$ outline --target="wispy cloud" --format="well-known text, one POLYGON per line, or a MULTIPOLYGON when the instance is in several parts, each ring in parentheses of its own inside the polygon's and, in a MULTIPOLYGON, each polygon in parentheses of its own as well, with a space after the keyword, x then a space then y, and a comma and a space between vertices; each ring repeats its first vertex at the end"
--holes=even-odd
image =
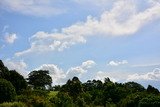
POLYGON ((10 44, 14 43, 17 38, 18 38, 16 34, 14 33, 8 34, 10 33, 6 33, 5 37, 4 35, 5 42, 10 44))
POLYGON ((114 0, 71 0, 74 2, 82 6, 88 8, 86 7, 92 8, 96 8, 94 9, 101 8, 103 9, 108 8, 106 7, 112 4, 114 0), (91 5, 88 5, 89 4, 91 5))
POLYGON ((30 38, 31 44, 31 48, 30 48, 26 50, 21 52, 18 52, 14 55, 19 56, 30 53, 36 52, 40 52, 55 51, 62 51, 67 48, 68 48, 73 45, 77 43, 83 43, 87 41, 81 36, 69 35, 61 33, 55 33, 51 34, 41 31, 39 32, 38 32, 30 38))
POLYGON ((37 52, 43 52, 41 51, 42 47, 46 51, 62 51, 66 48, 68 48, 72 46, 73 45, 80 43, 86 43, 86 38, 88 37, 100 35, 98 36, 121 36, 130 35, 137 32, 139 30, 145 25, 152 21, 156 20, 156 19, 160 18, 160 4, 159 2, 151 3, 150 6, 143 11, 139 12, 136 7, 136 3, 126 0, 121 0, 115 2, 111 10, 109 11, 105 11, 100 15, 102 16, 96 17, 88 16, 85 22, 78 22, 74 24, 69 27, 63 28, 58 32, 50 33, 42 31, 40 31, 36 33, 31 38, 30 48, 21 52, 16 53, 17 56, 23 55, 28 53, 37 52))
POLYGON ((55 15, 60 14, 64 12, 65 12, 65 10, 56 6, 55 4, 57 4, 55 3, 59 1, 55 0, 26 0, 28 1, 24 0, 1 0, 0 3, 1 8, 2 8, 9 11, 17 12, 22 14, 35 16, 46 17, 55 15))
POLYGON ((2 32, 6 32, 6 31, 9 27, 9 25, 5 25, 3 28, 2 32))
POLYGON ((124 60, 120 61, 111 61, 106 65, 112 66, 116 66, 128 64, 128 61, 127 60, 124 60))
POLYGON ((144 64, 132 65, 132 67, 148 67, 155 66, 159 66, 160 64, 160 63, 154 63, 152 64, 144 64))

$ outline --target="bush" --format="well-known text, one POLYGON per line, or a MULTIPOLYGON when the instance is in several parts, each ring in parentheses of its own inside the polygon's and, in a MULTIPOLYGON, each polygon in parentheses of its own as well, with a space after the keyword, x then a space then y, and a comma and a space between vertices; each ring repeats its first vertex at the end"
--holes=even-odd
POLYGON ((13 85, 11 84, 12 83, 4 79, 0 79, 0 103, 9 101, 13 101, 16 95, 15 89, 13 85))
POLYGON ((0 107, 27 107, 24 103, 20 102, 5 102, 1 104, 0 103, 0 107))
POLYGON ((160 107, 160 96, 150 95, 146 97, 141 100, 140 99, 139 106, 140 107, 160 107))
POLYGON ((23 102, 29 107, 51 107, 50 104, 51 103, 47 100, 48 99, 42 96, 37 96, 33 95, 29 96, 23 95, 19 95, 19 97, 18 95, 16 100, 22 102, 23 102))
POLYGON ((123 99, 120 101, 118 106, 121 107, 138 107, 139 101, 145 97, 146 95, 147 94, 143 93, 137 92, 139 93, 136 93, 129 95, 124 99, 123 99))
POLYGON ((87 103, 85 104, 89 104, 88 105, 92 103, 92 98, 91 100, 92 97, 90 93, 88 92, 84 92, 86 93, 83 93, 80 95, 83 99, 84 97, 84 101, 87 103))
POLYGON ((62 92, 60 92, 56 95, 58 96, 52 96, 54 97, 50 98, 50 102, 55 105, 53 106, 55 107, 74 107, 73 104, 74 106, 72 98, 66 93, 62 92))
POLYGON ((83 98, 78 97, 76 101, 77 102, 75 102, 77 107, 85 107, 86 105, 86 104, 83 98))

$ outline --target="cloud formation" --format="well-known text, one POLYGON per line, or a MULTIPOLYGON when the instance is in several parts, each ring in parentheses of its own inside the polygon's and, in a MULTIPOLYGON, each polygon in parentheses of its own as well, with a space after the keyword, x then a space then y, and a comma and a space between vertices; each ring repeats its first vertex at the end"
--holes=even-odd
POLYGON ((55 0, 26 0, 28 1, 24 0, 1 0, 0 3, 1 8, 2 8, 9 11, 17 12, 22 14, 35 16, 46 17, 54 15, 60 14, 64 12, 64 9, 60 8, 55 5, 56 3, 57 2, 59 1, 55 0))
POLYGON ((21 52, 18 52, 14 55, 19 56, 34 52, 39 52, 54 51, 62 51, 67 48, 68 48, 73 45, 77 43, 84 43, 87 41, 81 36, 69 35, 61 33, 56 33, 50 34, 46 32, 45 32, 42 31, 38 32, 30 38, 31 46, 32 47, 28 49, 21 52))
POLYGON ((15 33, 9 34, 10 33, 6 33, 5 38, 4 36, 5 42, 10 44, 14 43, 17 38, 18 38, 16 34, 15 33))
POLYGON ((28 71, 27 70, 27 65, 23 60, 17 61, 15 61, 8 59, 3 61, 5 66, 8 66, 6 67, 10 70, 15 70, 19 73, 25 77, 27 77, 28 73, 27 75, 28 71))
POLYGON ((107 73, 102 71, 98 71, 95 76, 95 79, 98 80, 104 81, 106 77, 107 78, 108 77, 111 81, 115 82, 119 81, 117 79, 110 77, 107 73))
POLYGON ((115 1, 112 8, 108 11, 104 11, 99 17, 96 17, 88 16, 85 22, 78 22, 68 27, 64 28, 63 28, 57 32, 51 33, 40 31, 34 34, 31 38, 30 44, 30 48, 21 52, 16 53, 17 56, 19 56, 30 53, 39 51, 41 52, 43 47, 44 51, 62 51, 67 48, 71 47, 73 45, 80 43, 86 43, 86 39, 87 37, 100 35, 107 36, 119 36, 130 35, 137 32, 140 29, 145 25, 152 21, 156 20, 156 19, 160 18, 160 3, 155 1, 154 3, 151 3, 147 5, 151 5, 143 11, 137 11, 136 3, 126 0, 122 0, 118 1, 115 1))
POLYGON ((71 68, 67 70, 66 74, 67 78, 72 78, 74 76, 78 76, 78 77, 87 72, 89 68, 93 67, 96 63, 94 61, 90 60, 83 62, 80 66, 72 67, 71 68))
POLYGON ((156 68, 151 72, 149 72, 145 74, 136 74, 138 73, 131 75, 129 75, 127 79, 127 81, 137 81, 150 80, 159 81, 160 79, 160 68, 156 68))
POLYGON ((48 70, 52 78, 53 84, 57 83, 55 84, 61 84, 61 83, 66 76, 63 70, 57 67, 59 66, 52 64, 44 64, 39 67, 35 69, 38 70, 48 70))
POLYGON ((52 64, 44 64, 34 70, 41 70, 39 69, 44 70, 48 70, 50 72, 53 82, 53 84, 61 84, 65 83, 68 79, 75 77, 73 76, 81 77, 81 75, 84 75, 82 74, 87 73, 88 69, 94 66, 95 64, 95 62, 91 60, 88 60, 84 62, 79 66, 69 68, 66 72, 64 71, 56 65, 52 64))
POLYGON ((92 8, 96 9, 100 8, 103 9, 107 8, 108 5, 111 5, 114 0, 71 0, 74 2, 78 4, 82 7, 84 7, 88 8, 89 6, 89 9, 94 9, 92 8), (91 5, 88 5, 89 4, 91 5))
POLYGON ((117 66, 121 65, 128 64, 128 61, 127 60, 123 60, 121 61, 111 61, 106 65, 113 66, 117 66))

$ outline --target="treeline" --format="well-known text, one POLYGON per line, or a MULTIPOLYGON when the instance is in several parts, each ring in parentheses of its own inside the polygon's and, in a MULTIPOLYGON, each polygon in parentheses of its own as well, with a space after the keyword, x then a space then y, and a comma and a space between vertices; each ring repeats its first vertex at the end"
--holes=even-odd
POLYGON ((83 83, 80 81, 78 77, 72 77, 74 78, 68 80, 64 85, 51 86, 52 82, 52 78, 50 76, 48 71, 43 70, 33 71, 29 74, 27 79, 26 79, 16 71, 14 70, 8 70, 8 68, 4 66, 3 62, 0 59, 0 107, 160 107, 160 97, 159 90, 154 87, 150 85, 149 84, 146 90, 142 85, 135 82, 120 83, 116 83, 112 82, 109 78, 105 78, 104 82, 103 82, 99 80, 88 80, 87 82, 83 83))

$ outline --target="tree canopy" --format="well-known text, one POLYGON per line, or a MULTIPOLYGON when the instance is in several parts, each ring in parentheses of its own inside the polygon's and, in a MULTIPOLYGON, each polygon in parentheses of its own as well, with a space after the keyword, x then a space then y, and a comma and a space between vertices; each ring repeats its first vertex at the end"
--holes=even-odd
POLYGON ((119 83, 111 81, 109 78, 105 78, 104 82, 100 81, 102 80, 97 80, 93 79, 83 83, 80 81, 78 77, 72 77, 74 78, 68 80, 64 85, 53 86, 52 91, 50 90, 46 90, 47 86, 51 87, 52 81, 52 79, 47 70, 36 70, 29 73, 27 80, 27 83, 24 78, 24 77, 14 70, 8 70, 8 68, 4 66, 3 62, 0 59, 0 102, 0 106, 4 105, 4 107, 9 107, 9 105, 17 104, 21 107, 23 106, 21 105, 26 105, 29 107, 160 107, 160 94, 158 89, 150 85, 149 84, 147 88, 144 88, 141 84, 134 82, 119 83), (33 86, 33 88, 28 87, 28 82, 31 87, 33 86), (2 102, 7 102, 8 106, 7 104, 2 102), (15 93, 17 92, 18 94, 15 93))
POLYGON ((0 61, 0 78, 8 79, 8 78, 10 74, 8 68, 4 66, 3 62, 2 61, 1 59, 0 61))
POLYGON ((49 71, 45 70, 40 70, 36 71, 37 70, 30 72, 27 79, 28 80, 28 84, 32 85, 34 89, 35 88, 46 89, 46 86, 49 86, 50 87, 52 83, 52 79, 50 75, 49 76, 49 71))
POLYGON ((18 73, 18 72, 14 70, 10 70, 10 77, 9 75, 8 80, 12 83, 15 88, 16 92, 19 93, 23 90, 27 88, 27 83, 23 76, 18 73), (15 80, 15 78, 16 78, 16 79, 15 80))
POLYGON ((0 78, 6 79, 6 80, 11 82, 13 86, 14 86, 17 93, 20 93, 22 90, 27 88, 27 83, 23 76, 19 74, 16 70, 10 70, 6 67, 4 65, 2 61, 0 59, 0 78))

